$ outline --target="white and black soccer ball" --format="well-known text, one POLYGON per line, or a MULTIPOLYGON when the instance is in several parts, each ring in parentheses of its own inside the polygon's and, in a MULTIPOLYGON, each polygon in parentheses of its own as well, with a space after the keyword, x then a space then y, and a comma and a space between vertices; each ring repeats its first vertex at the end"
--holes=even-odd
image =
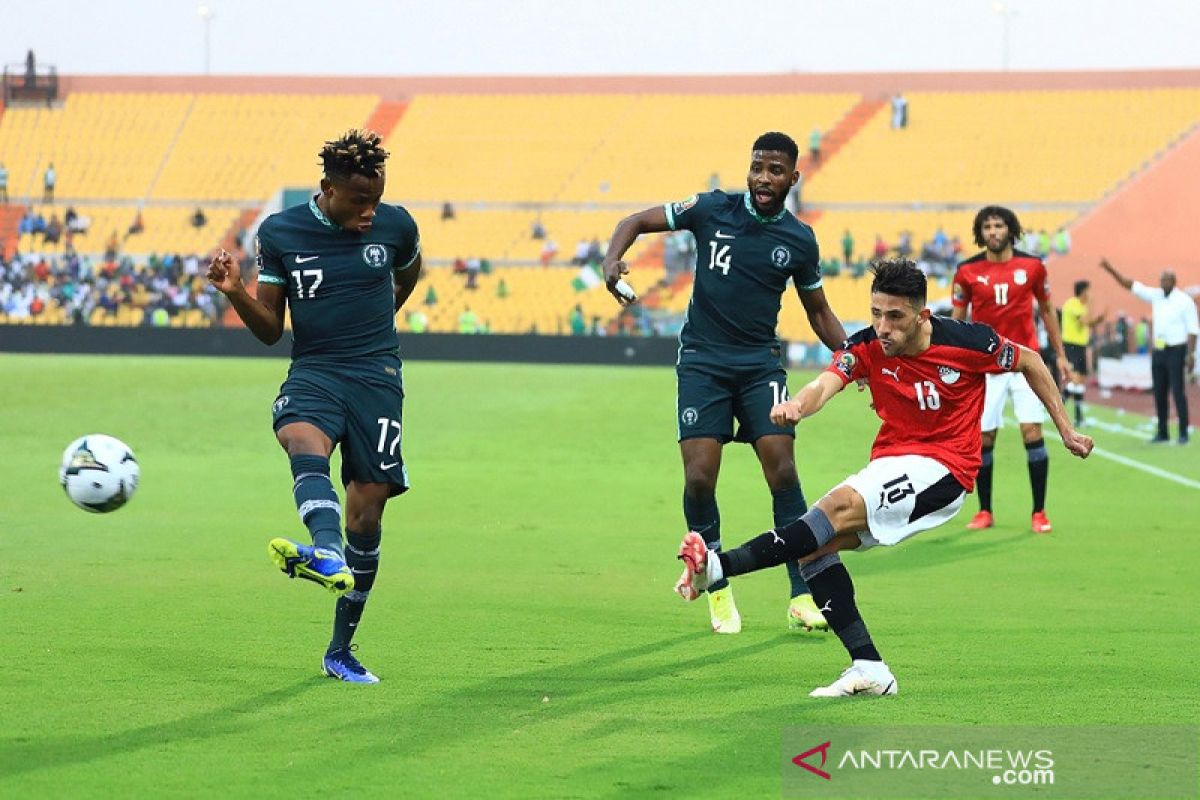
POLYGON ((138 463, 131 449, 117 438, 101 434, 92 434, 73 441, 64 452, 59 472, 60 482, 68 496, 75 505, 89 512, 104 513, 114 511, 127 503, 137 488, 140 471, 138 463))

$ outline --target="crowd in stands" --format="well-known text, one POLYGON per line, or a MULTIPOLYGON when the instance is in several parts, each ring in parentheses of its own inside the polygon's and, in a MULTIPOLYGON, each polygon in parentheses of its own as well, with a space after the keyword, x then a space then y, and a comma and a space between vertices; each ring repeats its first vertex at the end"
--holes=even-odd
POLYGON ((102 324, 107 316, 115 319, 122 309, 134 311, 141 325, 169 326, 177 316, 190 311, 189 323, 203 326, 220 325, 225 299, 204 279, 202 258, 197 255, 151 255, 144 264, 136 264, 129 256, 95 261, 72 251, 60 256, 17 254, 8 259, 0 256, 0 311, 9 322, 36 322, 38 317, 47 316, 76 324, 102 324))

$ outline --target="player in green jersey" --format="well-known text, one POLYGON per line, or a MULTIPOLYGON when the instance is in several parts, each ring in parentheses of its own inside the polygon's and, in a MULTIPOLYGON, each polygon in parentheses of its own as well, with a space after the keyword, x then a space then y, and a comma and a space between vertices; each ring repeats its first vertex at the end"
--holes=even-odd
MULTIPOLYGON (((636 213, 620 221, 613 233, 603 266, 607 287, 622 305, 635 299, 621 277, 629 271, 622 257, 640 234, 689 229, 698 241, 693 294, 681 334, 677 371, 677 425, 685 475, 683 506, 688 529, 701 534, 711 550, 720 551, 720 517, 715 495, 723 444, 733 440, 753 445, 773 499, 774 525, 786 525, 808 511, 795 468, 794 429, 771 422, 770 409, 788 397, 776 324, 787 282, 793 283, 814 332, 832 351, 846 338, 843 326, 828 304, 821 285, 818 244, 811 228, 784 209, 785 198, 798 179, 796 143, 784 133, 772 132, 761 135, 752 146, 746 193, 714 191, 636 213)), ((795 563, 787 564, 792 586, 787 620, 790 628, 828 629, 795 563)), ((722 582, 708 592, 712 628, 719 633, 739 633, 742 624, 729 587, 722 582)))
POLYGON ((359 684, 379 681, 354 656, 350 646, 378 568, 382 513, 389 498, 408 490, 408 479, 400 450, 403 386, 394 315, 412 292, 422 268, 417 224, 403 208, 381 203, 385 182, 384 163, 388 155, 375 132, 352 130, 325 145, 320 154, 324 172, 319 193, 305 203, 272 215, 261 224, 256 240, 258 279, 256 297, 246 291, 237 260, 223 251, 209 264, 208 279, 225 296, 256 338, 269 345, 282 338, 286 311, 290 311, 293 343, 291 368, 272 407, 275 436, 290 458, 295 503, 312 540, 311 546, 280 537, 270 541, 269 554, 284 573, 318 583, 337 594, 333 636, 322 663, 326 675, 359 684), (341 529, 342 508, 330 478, 329 458, 335 446, 340 446, 345 497, 345 547, 341 529))

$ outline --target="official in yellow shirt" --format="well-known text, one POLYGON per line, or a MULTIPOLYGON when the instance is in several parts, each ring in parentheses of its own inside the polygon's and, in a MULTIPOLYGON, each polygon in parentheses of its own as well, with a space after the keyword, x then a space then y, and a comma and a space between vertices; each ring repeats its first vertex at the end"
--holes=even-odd
POLYGON ((1106 315, 1106 310, 1094 316, 1089 316, 1089 295, 1090 281, 1080 280, 1074 283, 1074 296, 1063 303, 1061 326, 1064 349, 1072 375, 1068 376, 1064 385, 1064 402, 1069 396, 1074 398, 1076 428, 1083 425, 1083 401, 1089 369, 1088 347, 1090 342, 1092 326, 1103 321, 1106 315))

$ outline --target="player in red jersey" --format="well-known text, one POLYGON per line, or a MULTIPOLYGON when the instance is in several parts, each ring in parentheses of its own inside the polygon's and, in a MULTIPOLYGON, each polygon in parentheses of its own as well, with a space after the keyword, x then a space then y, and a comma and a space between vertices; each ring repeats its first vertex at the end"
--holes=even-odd
MULTIPOLYGON (((1011 209, 989 205, 978 212, 973 223, 974 240, 983 251, 959 265, 953 282, 953 319, 964 320, 970 308, 972 320, 988 324, 1000 334, 1025 348, 1038 349, 1032 306, 1036 304, 1059 364, 1068 369, 1057 316, 1051 301, 1045 266, 1037 257, 1013 249, 1023 230, 1011 209)), ((1022 374, 989 375, 982 419, 982 440, 981 463, 977 479, 980 510, 966 526, 973 530, 992 527, 992 455, 998 428, 1002 426, 1004 408, 1010 394, 1025 446, 1033 498, 1031 525, 1034 532, 1047 533, 1053 529, 1044 509, 1048 474, 1048 455, 1042 432, 1043 408, 1022 374)), ((1066 383, 1075 379, 1069 371, 1066 383)))
POLYGON ((871 291, 872 325, 845 340, 829 367, 790 400, 776 405, 770 413, 775 424, 794 424, 818 411, 851 381, 868 378, 875 410, 883 421, 867 466, 824 495, 799 521, 767 532, 726 553, 708 551, 700 534, 688 532, 678 554, 685 563, 685 577, 676 588, 685 599, 692 600, 714 582, 797 559, 817 603, 852 658, 852 664, 834 683, 811 692, 814 697, 896 694, 896 680, 880 656, 855 605, 853 584, 837 553, 843 549, 865 549, 878 545, 893 545, 950 519, 961 507, 980 462, 980 414, 984 404, 985 375, 1021 374, 1049 412, 1069 452, 1084 459, 1092 451, 1092 439, 1073 430, 1053 379, 1037 351, 1004 337, 986 325, 932 316, 926 305, 926 277, 910 260, 900 259, 876 263, 871 291))

